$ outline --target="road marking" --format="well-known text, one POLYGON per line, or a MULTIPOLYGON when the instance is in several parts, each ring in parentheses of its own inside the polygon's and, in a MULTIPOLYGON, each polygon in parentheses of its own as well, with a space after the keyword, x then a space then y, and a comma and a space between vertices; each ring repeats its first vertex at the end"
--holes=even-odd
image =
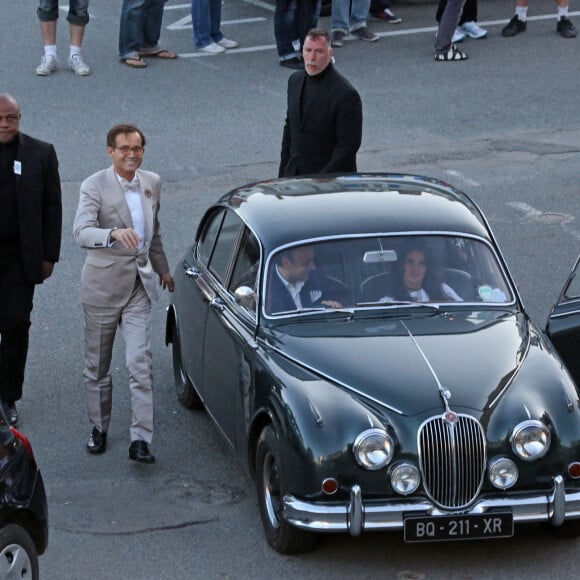
MULTIPOLYGON (((170 25, 166 26, 166 29, 174 31, 177 30, 193 29, 192 20, 191 14, 182 18, 170 25)), ((220 26, 226 26, 236 24, 242 24, 260 22, 266 21, 266 17, 254 17, 250 18, 234 20, 222 21, 220 26)))
MULTIPOLYGON (((434 34, 438 30, 435 25, 430 27, 399 29, 394 31, 376 32, 379 37, 391 37, 429 33, 434 34)), ((233 49, 229 49, 221 55, 232 55, 257 52, 271 51, 277 48, 275 44, 262 45, 233 49)), ((182 53, 178 54, 182 58, 195 58, 212 56, 216 55, 198 52, 182 53)), ((477 22, 479 25, 484 27, 504 25, 509 21, 505 20, 494 20, 490 21, 477 22)), ((548 14, 550 15, 532 16, 527 18, 528 21, 536 21, 556 19, 556 14, 548 14)), ((260 0, 243 0, 248 3, 259 5, 260 0)), ((580 10, 573 12, 569 12, 569 16, 571 17, 580 15, 580 10)), ((346 41, 355 40, 354 37, 348 36, 346 41)))
MULTIPOLYGON (((243 0, 243 2, 265 9, 271 12, 275 12, 275 5, 261 0, 243 0)), ((169 5, 165 5, 164 10, 187 9, 191 9, 191 3, 186 4, 169 5)))
POLYGON ((475 180, 468 178, 463 174, 459 171, 455 170, 446 170, 445 173, 456 178, 461 180, 466 184, 470 186, 478 187, 481 186, 481 183, 475 180))
POLYGON ((528 221, 540 222, 549 225, 560 226, 563 231, 580 241, 580 231, 569 224, 575 221, 575 216, 559 212, 541 211, 524 202, 508 202, 507 205, 521 212, 528 221))

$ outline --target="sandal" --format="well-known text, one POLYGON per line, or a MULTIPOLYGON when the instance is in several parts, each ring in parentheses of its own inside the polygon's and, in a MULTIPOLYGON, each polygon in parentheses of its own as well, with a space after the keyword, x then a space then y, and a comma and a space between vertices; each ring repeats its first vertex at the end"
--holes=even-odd
POLYGON ((146 68, 147 65, 145 61, 141 58, 128 57, 126 58, 122 58, 121 61, 129 67, 134 68, 146 68))
POLYGON ((442 53, 434 53, 434 61, 460 61, 465 60, 469 57, 467 54, 459 50, 455 44, 451 44, 450 48, 446 52, 442 53))
POLYGON ((140 57, 143 58, 147 57, 148 58, 173 59, 177 59, 177 54, 173 52, 166 49, 159 49, 151 52, 140 52, 140 57))

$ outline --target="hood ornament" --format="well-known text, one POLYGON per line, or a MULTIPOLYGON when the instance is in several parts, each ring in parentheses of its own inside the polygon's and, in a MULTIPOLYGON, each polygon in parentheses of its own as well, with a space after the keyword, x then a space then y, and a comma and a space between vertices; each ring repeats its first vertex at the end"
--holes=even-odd
POLYGON ((451 413, 448 402, 451 397, 451 393, 448 389, 444 388, 434 370, 427 357, 417 342, 415 338, 409 329, 403 321, 401 321, 402 326, 403 326, 428 367, 436 383, 443 403, 445 407, 446 413, 451 413))
POLYGON ((444 413, 443 417, 446 422, 450 424, 455 424, 458 420, 458 415, 454 412, 450 410, 448 410, 444 413))

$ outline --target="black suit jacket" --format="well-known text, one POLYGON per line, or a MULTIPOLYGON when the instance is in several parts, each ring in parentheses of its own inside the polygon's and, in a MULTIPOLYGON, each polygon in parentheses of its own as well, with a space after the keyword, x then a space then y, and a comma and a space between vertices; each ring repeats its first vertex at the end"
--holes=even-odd
MULTIPOLYGON (((304 284, 300 292, 300 297, 303 308, 316 307, 323 307, 322 301, 329 300, 337 301, 344 305, 352 302, 347 291, 339 282, 325 276, 314 270, 309 279, 304 284)), ((271 277, 268 291, 267 302, 267 312, 274 314, 280 312, 297 310, 293 299, 285 285, 281 281, 277 273, 273 271, 271 277)))
POLYGON ((17 137, 18 143, 16 159, 20 162, 21 174, 16 176, 17 207, 20 237, 21 258, 27 278, 33 285, 43 282, 42 261, 55 262, 59 261, 62 221, 61 188, 56 152, 53 145, 33 138, 20 132, 17 137))
POLYGON ((319 78, 313 77, 310 80, 316 83, 316 98, 311 100, 301 116, 300 109, 301 94, 307 75, 306 71, 297 71, 290 76, 288 83, 288 106, 283 135, 279 177, 325 173, 356 172, 356 154, 361 144, 362 132, 362 104, 359 94, 349 81, 337 72, 331 62, 319 78))

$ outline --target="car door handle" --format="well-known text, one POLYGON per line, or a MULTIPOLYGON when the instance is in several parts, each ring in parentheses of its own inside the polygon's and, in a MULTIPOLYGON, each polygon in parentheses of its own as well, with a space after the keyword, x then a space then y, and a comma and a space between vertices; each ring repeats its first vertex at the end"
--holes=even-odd
POLYGON ((184 267, 185 272, 185 276, 192 279, 197 279, 200 275, 200 271, 197 269, 193 267, 184 267))
POLYGON ((223 301, 219 298, 215 298, 211 300, 210 305, 213 308, 219 312, 223 312, 225 309, 225 305, 223 301))

